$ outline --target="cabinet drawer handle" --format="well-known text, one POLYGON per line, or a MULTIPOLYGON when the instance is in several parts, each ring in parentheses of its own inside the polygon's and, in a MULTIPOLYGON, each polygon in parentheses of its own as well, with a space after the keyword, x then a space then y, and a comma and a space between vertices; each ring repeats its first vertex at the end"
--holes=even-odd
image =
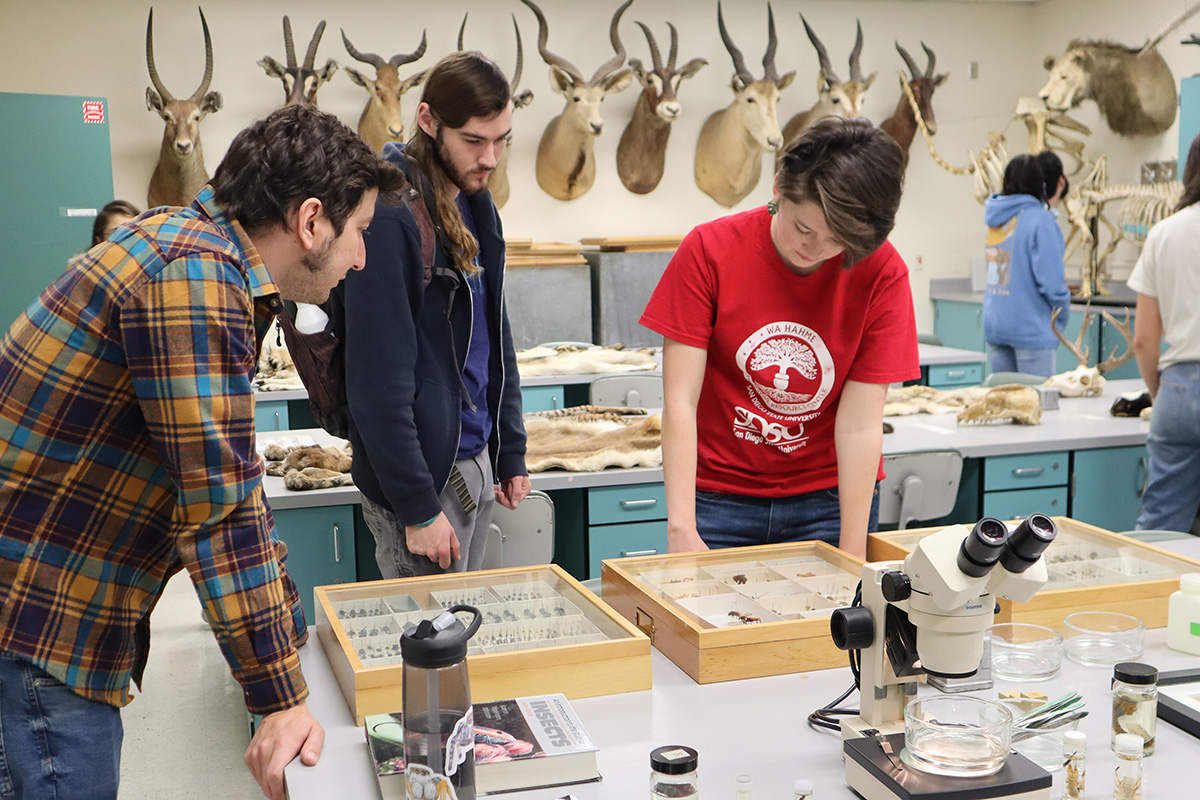
POLYGON ((340 563, 339 529, 339 525, 335 524, 333 526, 333 533, 334 555, 335 563, 340 563))
POLYGON ((1033 477, 1042 475, 1045 471, 1045 467, 1038 467, 1036 468, 1023 468, 1013 469, 1012 474, 1016 477, 1033 477))
POLYGON ((1138 458, 1138 470, 1141 474, 1140 485, 1137 489, 1137 496, 1140 500, 1144 495, 1148 482, 1148 464, 1147 457, 1143 456, 1138 458))
POLYGON ((622 558, 629 557, 637 557, 657 555, 659 551, 655 548, 651 549, 631 551, 621 551, 620 555, 622 558))
POLYGON ((281 430, 280 423, 280 414, 277 410, 275 413, 274 411, 275 421, 275 430, 281 430))
POLYGON ((558 399, 556 395, 552 395, 550 399, 551 399, 551 409, 556 410, 558 409, 558 399))
POLYGON ((621 508, 626 509, 648 507, 654 507, 657 503, 657 499, 651 498, 650 499, 634 500, 624 500, 620 501, 621 508))
POLYGON ((951 378, 955 378, 964 377, 968 374, 966 370, 948 370, 946 373, 946 377, 951 378))

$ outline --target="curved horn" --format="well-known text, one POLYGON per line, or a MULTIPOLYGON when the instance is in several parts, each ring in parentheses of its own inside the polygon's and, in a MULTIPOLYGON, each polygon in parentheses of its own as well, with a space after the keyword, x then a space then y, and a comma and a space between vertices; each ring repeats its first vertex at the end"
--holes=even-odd
POLYGON ((175 100, 162 83, 156 69, 153 53, 152 28, 152 24, 153 8, 149 10, 146 37, 146 53, 147 65, 151 82, 165 104, 175 100))
POLYGON ((469 12, 465 12, 457 37, 457 45, 456 49, 461 52, 464 48, 464 34, 469 12))
POLYGON ((548 27, 544 15, 539 7, 530 0, 522 0, 535 14, 539 22, 538 49, 544 61, 549 65, 558 67, 568 74, 575 82, 580 84, 585 81, 578 69, 570 62, 564 58, 553 53, 545 47, 548 40, 548 27))
POLYGON ((204 75, 199 86, 190 99, 193 102, 199 102, 207 92, 211 81, 213 65, 213 60, 211 39, 208 27, 202 9, 198 9, 200 14, 204 36, 206 56, 206 62, 204 75))
POLYGON ((304 63, 302 68, 308 70, 312 70, 314 66, 316 54, 320 41, 326 26, 326 21, 322 20, 317 27, 311 40, 306 54, 304 63))
MULTIPOLYGON (((423 30, 422 39, 417 49, 411 53, 407 54, 397 54, 392 56, 388 63, 394 67, 413 62, 420 59, 425 54, 427 45, 426 32, 427 31, 423 30)), ((466 19, 464 16, 464 27, 466 19)), ((460 28, 460 39, 462 33, 460 28)), ((459 49, 462 49, 460 45, 459 49)))
POLYGON ((522 72, 523 62, 523 47, 519 27, 514 13, 512 19, 516 36, 517 54, 516 64, 510 86, 510 93, 515 94, 517 89, 522 72))
POLYGON ((923 76, 927 78, 933 78, 936 61, 936 55, 922 40, 921 45, 928 57, 928 66, 923 76))
POLYGON ((915 63, 909 53, 896 41, 895 46, 905 62, 910 74, 910 80, 916 80, 921 74, 915 63))
POLYGON ((849 57, 850 77, 852 81, 862 81, 862 76, 859 61, 863 43, 863 38, 860 21, 856 20, 856 25, 857 31, 855 44, 849 57))
POLYGON ((840 79, 833 70, 826 50, 824 46, 804 17, 802 13, 800 15, 808 37, 816 50, 819 58, 820 68, 823 72, 827 80, 832 83, 841 83, 840 79))
POLYGON ((678 36, 676 28, 668 21, 667 25, 671 33, 671 44, 666 67, 668 71, 674 70, 676 64, 676 60, 678 49, 678 36))
POLYGON ((720 0, 718 0, 718 17, 719 31, 723 42, 732 59, 737 77, 746 85, 752 83, 756 80, 746 67, 743 55, 733 42, 729 35, 724 22, 720 0))
POLYGON ((283 23, 287 64, 288 70, 294 70, 297 68, 294 44, 291 26, 289 17, 286 14, 283 18, 283 23))
POLYGON ((661 55, 656 42, 649 28, 639 20, 635 22, 643 31, 647 39, 649 45, 654 71, 660 71, 664 68, 661 59, 661 55))
POLYGON ((775 64, 775 55, 778 44, 773 16, 773 12, 768 2, 768 44, 763 59, 764 75, 764 79, 777 83, 779 79, 775 64))
POLYGON ((625 62, 626 52, 623 44, 620 39, 618 25, 620 18, 626 9, 632 4, 633 0, 627 0, 615 12, 610 25, 610 39, 615 52, 614 56, 600 66, 592 76, 591 82, 594 83, 611 73, 619 69, 625 62))
POLYGON ((362 53, 355 48, 345 34, 344 29, 340 29, 344 45, 347 51, 355 60, 372 65, 378 70, 385 62, 382 57, 374 53, 362 53))

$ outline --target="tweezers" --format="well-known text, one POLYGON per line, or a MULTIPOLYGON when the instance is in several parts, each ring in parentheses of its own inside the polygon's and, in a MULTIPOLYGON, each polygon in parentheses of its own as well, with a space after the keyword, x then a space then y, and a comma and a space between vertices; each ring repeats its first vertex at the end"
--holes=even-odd
POLYGON ((903 770, 903 765, 898 759, 891 744, 876 728, 867 729, 862 732, 865 737, 874 739, 878 744, 889 761, 896 770, 903 770))

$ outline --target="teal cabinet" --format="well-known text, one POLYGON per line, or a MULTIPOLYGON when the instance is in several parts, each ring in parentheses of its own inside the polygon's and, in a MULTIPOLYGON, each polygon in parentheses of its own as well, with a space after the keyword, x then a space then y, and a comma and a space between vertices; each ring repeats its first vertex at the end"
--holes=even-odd
POLYGON ((986 352, 986 344, 983 333, 982 322, 982 303, 941 300, 933 300, 934 320, 934 332, 942 341, 945 346, 981 352, 986 352))
POLYGON ((257 433, 290 430, 289 415, 289 407, 287 401, 257 401, 255 407, 255 427, 257 433))
POLYGON ((578 579, 583 580, 600 576, 601 560, 667 552, 667 533, 665 491, 663 483, 653 483, 556 490, 548 492, 555 506, 555 562, 578 579))
POLYGON ((561 409, 565 407, 565 394, 564 387, 559 385, 545 386, 522 387, 522 409, 524 413, 561 409))
MULTIPOLYGON (((1089 365, 1093 366, 1103 359, 1099 355, 1101 351, 1101 331, 1103 324, 1103 319, 1098 310, 1096 310, 1083 340, 1082 347, 1086 349, 1089 356, 1089 365)), ((1064 346, 1060 344, 1057 350, 1055 367, 1057 373, 1073 370, 1080 365, 1078 357, 1064 346)), ((1074 342, 1078 339, 1080 330, 1084 317, 1083 311, 1078 309, 1072 309, 1063 333, 1069 341, 1074 342)))
POLYGON ((1179 96, 1179 141, 1177 167, 1179 180, 1183 181, 1183 174, 1189 149, 1192 142, 1200 132, 1200 74, 1181 78, 1179 96))
POLYGON ((588 494, 589 508, 589 521, 592 525, 666 519, 665 486, 661 483, 601 487, 590 489, 588 494))
POLYGON ((339 583, 351 583, 357 581, 355 547, 354 506, 345 505, 278 510, 273 512, 279 538, 288 545, 287 570, 296 585, 305 610, 306 619, 311 624, 315 619, 313 603, 313 590, 316 586, 339 583))
MULTIPOLYGON (((1119 356, 1123 355, 1129 347, 1120 330, 1113 325, 1106 319, 1100 316, 1099 343, 1095 361, 1099 363, 1115 354, 1119 356)), ((1105 373, 1106 379, 1120 379, 1131 378, 1136 379, 1141 377, 1137 365, 1136 359, 1132 359, 1115 369, 1105 373)), ((1136 317, 1130 316, 1129 320, 1131 338, 1135 328, 1136 317)), ((1124 325, 1124 313, 1114 313, 1115 317, 1124 325)), ((1166 349, 1164 341, 1162 349, 1166 349)))
POLYGON ((1067 514, 1068 502, 1068 487, 1062 486, 1037 489, 1029 489, 994 492, 985 492, 983 502, 983 516, 1006 520, 1023 518, 1035 513, 1040 513, 1050 516, 1061 516, 1067 514))
POLYGON ((589 576, 600 577, 602 560, 606 559, 667 554, 667 523, 665 519, 654 522, 649 522, 592 526, 589 530, 589 576))
POLYGON ((925 384, 933 388, 949 389, 980 385, 985 377, 984 371, 985 367, 984 363, 979 363, 931 365, 924 368, 925 384))
POLYGON ((1072 518, 1118 532, 1130 531, 1135 528, 1148 475, 1146 449, 1143 445, 1076 451, 1073 456, 1073 486, 1070 514, 1072 518))
POLYGON ((981 515, 1006 520, 1025 517, 1033 513, 1041 513, 1053 516, 1067 514, 1069 496, 1070 460, 1068 451, 1020 454, 990 457, 985 460, 981 515))

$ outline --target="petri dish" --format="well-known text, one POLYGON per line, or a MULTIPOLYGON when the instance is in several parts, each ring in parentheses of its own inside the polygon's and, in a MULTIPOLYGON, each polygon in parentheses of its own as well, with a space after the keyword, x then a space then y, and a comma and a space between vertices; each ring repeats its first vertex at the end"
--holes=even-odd
POLYGON ((993 625, 986 634, 990 644, 992 675, 1003 679, 1026 682, 1047 680, 1057 675, 1061 668, 1064 645, 1063 637, 1056 631, 1050 628, 1026 623, 1005 623, 993 625))
POLYGON ((966 777, 989 775, 1001 770, 1010 751, 1012 728, 1012 715, 1009 709, 1000 703, 967 695, 944 695, 912 700, 905 708, 905 746, 901 753, 902 762, 917 770, 940 775, 966 777))
POLYGON ((1114 612, 1084 611, 1067 615, 1064 619, 1065 647, 1067 657, 1079 663, 1094 666, 1111 666, 1123 661, 1135 661, 1143 655, 1144 649, 1145 625, 1135 617, 1114 612))

